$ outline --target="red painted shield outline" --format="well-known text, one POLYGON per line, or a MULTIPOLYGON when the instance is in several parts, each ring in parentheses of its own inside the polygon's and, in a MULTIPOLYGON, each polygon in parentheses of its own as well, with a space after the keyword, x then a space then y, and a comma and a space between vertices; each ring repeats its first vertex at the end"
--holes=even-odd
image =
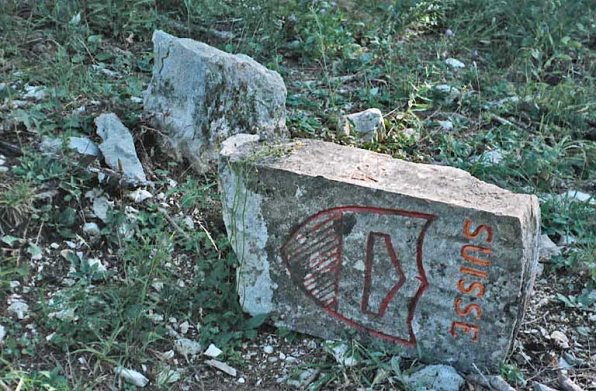
MULTIPOLYGON (((427 229, 437 216, 431 214, 394 209, 356 206, 343 206, 324 210, 306 219, 293 233, 281 249, 281 255, 295 285, 327 313, 353 328, 376 337, 412 347, 416 346, 416 337, 413 330, 412 323, 418 301, 429 285, 424 268, 422 251, 424 239, 427 229), (343 234, 337 234, 338 229, 343 223, 343 215, 347 213, 373 213, 379 215, 397 215, 427 220, 418 236, 416 248, 416 263, 419 275, 415 277, 421 283, 408 308, 407 325, 408 339, 393 336, 360 324, 338 313, 338 296, 343 257, 343 234), (296 269, 302 261, 310 259, 310 267, 317 273, 297 274, 296 269), (317 233, 316 239, 305 248, 308 234, 317 233), (314 253, 316 258, 311 259, 314 253), (302 252, 306 249, 306 255, 302 252)), ((391 243, 389 235, 372 231, 368 239, 365 279, 362 306, 362 312, 373 316, 382 317, 390 301, 404 283, 404 275, 391 243), (393 264, 400 279, 383 300, 380 309, 377 313, 368 310, 368 298, 370 294, 370 277, 372 262, 368 254, 372 254, 370 250, 375 236, 384 238, 393 264)))

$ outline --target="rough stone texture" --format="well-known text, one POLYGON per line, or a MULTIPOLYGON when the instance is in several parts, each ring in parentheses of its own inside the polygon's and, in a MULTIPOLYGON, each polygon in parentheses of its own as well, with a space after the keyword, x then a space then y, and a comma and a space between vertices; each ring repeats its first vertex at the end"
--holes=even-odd
POLYGON ((474 363, 480 370, 497 371, 499 362, 506 356, 519 325, 532 288, 537 262, 537 242, 539 235, 539 207, 536 197, 512 193, 473 178, 466 172, 453 168, 409 163, 376 153, 314 140, 299 140, 281 145, 245 143, 232 150, 228 147, 220 162, 220 184, 223 192, 224 218, 230 239, 239 259, 239 292, 242 307, 251 314, 270 313, 274 324, 329 339, 341 337, 343 331, 352 329, 363 339, 379 338, 402 346, 402 354, 427 361, 448 363, 464 371, 471 371, 474 363))
POLYGON ((342 136, 347 136, 351 135, 369 142, 376 140, 381 141, 387 135, 382 113, 379 109, 373 108, 360 112, 340 117, 338 123, 338 135, 342 136))
POLYGON ((155 31, 153 38, 155 56, 152 80, 145 94, 144 109, 150 113, 156 126, 162 129, 177 156, 188 158, 198 172, 207 172, 211 164, 216 162, 221 142, 233 135, 240 133, 258 134, 264 136, 289 136, 285 123, 286 88, 280 74, 267 69, 246 55, 232 55, 202 43, 189 39, 177 38, 162 31, 155 31))
POLYGON ((414 390, 420 391, 425 390, 448 391, 458 391, 464 383, 464 379, 453 367, 445 365, 430 365, 408 376, 404 376, 404 382, 406 383, 414 390))
POLYGON ((145 174, 141 163, 138 158, 131 133, 122 123, 116 115, 112 113, 102 114, 95 119, 95 123, 97 127, 97 134, 102 138, 103 142, 99 147, 108 166, 119 173, 122 168, 123 175, 130 180, 138 182, 147 182, 145 174))

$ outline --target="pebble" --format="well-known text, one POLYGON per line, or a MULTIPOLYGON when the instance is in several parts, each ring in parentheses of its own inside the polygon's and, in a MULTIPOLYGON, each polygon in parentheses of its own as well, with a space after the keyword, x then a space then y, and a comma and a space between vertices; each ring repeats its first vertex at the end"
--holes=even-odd
POLYGON ((83 231, 90 236, 96 236, 100 235, 100 230, 99 226, 95 223, 93 222, 89 222, 91 223, 85 223, 83 227, 83 231))
POLYGON ((245 383, 245 379, 242 377, 238 379, 238 383, 243 384, 245 383))
POLYGON ((265 349, 263 349, 266 354, 271 354, 275 351, 274 350, 273 346, 269 345, 268 345, 263 348, 265 349))
POLYGON ((4 326, 0 324, 0 344, 2 343, 6 335, 6 331, 4 326))
POLYGON ((20 320, 24 319, 29 309, 28 305, 24 302, 19 300, 12 303, 7 309, 7 311, 16 315, 19 320, 20 320))

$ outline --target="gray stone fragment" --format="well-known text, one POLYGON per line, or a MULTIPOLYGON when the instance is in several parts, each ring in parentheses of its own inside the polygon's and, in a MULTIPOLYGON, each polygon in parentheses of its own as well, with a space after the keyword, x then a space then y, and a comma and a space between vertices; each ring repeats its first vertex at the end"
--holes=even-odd
POLYGON ((386 130, 382 113, 379 109, 373 108, 360 112, 340 117, 338 123, 338 135, 349 136, 351 135, 358 138, 371 142, 375 140, 382 141, 386 135, 386 130))
POLYGON ((137 182, 147 182, 143 168, 137 156, 132 135, 115 114, 110 113, 100 115, 94 120, 97 127, 97 134, 103 139, 103 143, 98 146, 101 151, 108 166, 114 170, 120 172, 120 162, 123 175, 130 180, 137 182))
POLYGON ((541 383, 533 381, 532 383, 533 389, 535 391, 558 391, 541 383))
POLYGON ((221 142, 234 134, 243 133, 259 134, 265 137, 289 135, 285 123, 286 88, 280 75, 266 68, 247 56, 229 54, 208 45, 189 39, 177 38, 162 31, 155 31, 153 38, 155 56, 152 80, 145 94, 144 109, 151 114, 155 125, 162 129, 177 156, 188 158, 198 172, 207 172, 216 161, 221 142))
POLYGON ((561 255, 561 248, 554 243, 546 234, 540 236, 539 250, 539 254, 541 259, 548 260, 554 256, 558 256, 561 255))
POLYGON ((71 137, 69 141, 69 148, 77 151, 78 153, 97 157, 100 155, 100 151, 94 142, 87 137, 71 137))
POLYGON ((131 369, 127 369, 119 366, 114 369, 115 373, 127 382, 141 388, 145 387, 149 381, 143 374, 137 371, 131 369))
POLYGON ((475 364, 480 371, 494 372, 507 354, 519 327, 534 282, 537 262, 539 229, 539 206, 536 197, 513 193, 473 178, 470 174, 454 168, 410 163, 372 152, 313 140, 296 140, 282 144, 248 143, 222 156, 219 169, 224 218, 229 237, 240 263, 238 278, 240 301, 244 309, 252 315, 267 313, 276 325, 328 339, 339 339, 345 330, 353 329, 361 340, 380 339, 400 344, 402 356, 420 357, 423 361, 447 363, 463 371, 471 371, 475 364))
POLYGON ((94 237, 99 235, 101 231, 100 232, 99 226, 95 223, 91 222, 89 223, 85 223, 83 227, 83 231, 87 234, 94 237))
POLYGON ((404 376, 404 382, 409 385, 412 389, 421 391, 425 390, 448 391, 458 391, 464 382, 463 378, 453 367, 445 365, 431 365, 420 370, 411 375, 404 376))

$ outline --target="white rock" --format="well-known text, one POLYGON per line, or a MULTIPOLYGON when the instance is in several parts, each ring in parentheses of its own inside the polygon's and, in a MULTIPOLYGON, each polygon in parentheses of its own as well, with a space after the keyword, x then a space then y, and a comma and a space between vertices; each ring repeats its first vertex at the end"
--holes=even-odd
POLYGON ((180 332, 183 334, 185 334, 189 331, 190 325, 188 321, 184 321, 184 322, 180 324, 180 332))
POLYGON ((464 379, 453 367, 445 365, 431 365, 420 370, 411 375, 404 376, 404 382, 415 390, 458 391, 464 383, 464 379))
POLYGON ((448 120, 444 121, 437 121, 437 123, 441 126, 442 130, 447 131, 453 130, 454 126, 452 122, 448 120))
POLYGON ((81 154, 85 155, 96 156, 96 157, 100 155, 100 152, 97 146, 92 140, 87 137, 71 137, 69 141, 69 148, 76 151, 81 154))
POLYGON ((350 354, 348 358, 348 352, 349 348, 347 344, 343 343, 338 344, 337 342, 333 341, 327 341, 328 346, 336 361, 341 365, 348 367, 352 367, 358 364, 358 360, 350 354))
POLYGON ((190 357, 194 357, 202 351, 201 343, 185 338, 181 338, 176 341, 174 346, 176 351, 187 359, 190 357))
POLYGON ((62 139, 45 136, 42 136, 41 141, 39 145, 39 149, 42 154, 47 155, 54 155, 59 153, 62 148, 63 143, 62 139))
POLYGON ((273 346, 269 345, 268 345, 263 348, 265 349, 263 349, 266 354, 271 354, 275 351, 274 350, 273 346))
POLYGON ((98 197, 94 199, 93 200, 93 212, 97 218, 98 218, 104 222, 104 223, 107 222, 107 214, 111 207, 111 203, 109 202, 107 198, 102 196, 103 197, 98 197))
POLYGON ((147 199, 149 199, 153 197, 151 193, 146 190, 142 189, 137 189, 129 194, 129 198, 135 202, 136 203, 140 203, 147 199))
POLYGON ((0 324, 0 344, 2 344, 4 339, 6 335, 6 331, 4 326, 0 324))
POLYGON ((382 141, 386 135, 386 130, 382 113, 379 109, 373 108, 364 111, 340 117, 338 121, 337 128, 339 136, 352 136, 371 142, 375 140, 382 141))
POLYGON ((546 234, 542 234, 540 238, 539 249, 539 255, 541 259, 548 260, 555 256, 561 256, 561 248, 554 243, 546 234))
POLYGON ((91 236, 96 236, 100 235, 100 230, 99 226, 96 223, 92 222, 88 222, 90 223, 85 223, 83 227, 83 231, 87 234, 91 236))
POLYGON ((593 195, 589 194, 576 190, 569 190, 566 192, 555 196, 555 199, 559 201, 559 202, 570 201, 587 202, 591 205, 596 205, 596 199, 593 195))
POLYGON ((480 161, 484 163, 497 164, 498 164, 502 161, 503 157, 502 153, 500 151, 496 150, 488 150, 490 151, 486 151, 479 157, 475 157, 471 160, 474 162, 480 161))
POLYGON ((148 384, 149 380, 141 373, 131 369, 126 369, 120 366, 119 366, 114 369, 115 373, 127 382, 141 388, 145 387, 148 384))
POLYGON ((215 358, 222 354, 222 350, 221 350, 214 345, 212 344, 210 344, 210 345, 204 354, 210 357, 215 358))
POLYGON ((465 68, 465 64, 462 62, 456 59, 452 58, 449 58, 445 60, 445 63, 455 69, 458 69, 465 68))
POLYGON ((47 94, 44 86, 31 86, 27 84, 24 88, 25 88, 26 93, 23 97, 26 99, 39 100, 46 98, 47 94))
POLYGON ((21 320, 25 318, 29 309, 28 305, 24 302, 19 300, 14 302, 7 308, 7 311, 16 315, 19 320, 21 320))
POLYGON ((238 383, 243 384, 245 383, 245 379, 242 377, 238 379, 238 383))
POLYGON ((559 331, 555 331, 551 333, 550 338, 554 340, 555 342, 560 348, 567 349, 570 347, 568 337, 563 333, 559 331))
POLYGON ((236 369, 224 363, 217 360, 206 360, 205 363, 206 364, 211 366, 234 377, 238 374, 237 373, 236 369))
POLYGON ((116 115, 112 113, 99 115, 95 120, 97 128, 97 134, 102 138, 103 142, 99 147, 108 166, 119 173, 122 168, 123 175, 130 180, 137 182, 147 182, 145 174, 142 165, 137 156, 132 135, 116 115))
POLYGON ((161 128, 176 155, 187 157, 198 171, 206 173, 217 160, 221 143, 230 136, 240 133, 249 133, 267 136, 289 136, 285 121, 286 89, 283 80, 279 74, 264 67, 246 55, 231 55, 205 44, 188 39, 180 39, 161 31, 155 31, 153 38, 155 54, 152 80, 145 95, 144 108, 151 114, 156 127, 161 128))
POLYGON ((185 216, 183 220, 182 220, 184 224, 188 229, 193 230, 195 227, 194 222, 192 218, 193 217, 186 215, 188 216, 185 216))

